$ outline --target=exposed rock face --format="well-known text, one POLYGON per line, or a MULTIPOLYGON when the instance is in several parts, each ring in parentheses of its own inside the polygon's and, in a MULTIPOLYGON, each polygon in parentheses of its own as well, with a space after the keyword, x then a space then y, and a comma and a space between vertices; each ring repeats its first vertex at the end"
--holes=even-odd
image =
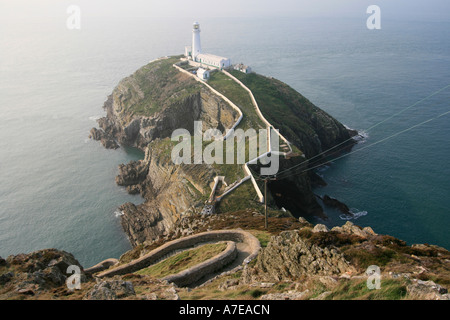
POLYGON ((244 281, 248 283, 253 282, 257 279, 261 279, 265 281, 279 281, 285 279, 295 279, 305 275, 339 275, 353 269, 337 249, 331 248, 321 248, 301 238, 297 231, 286 231, 277 236, 272 238, 267 247, 262 249, 258 257, 255 267, 244 269, 243 276, 244 281))
POLYGON ((190 213, 199 213, 203 206, 203 202, 199 200, 199 195, 209 193, 208 186, 215 176, 215 171, 207 165, 174 165, 170 160, 165 161, 159 150, 149 148, 144 160, 132 163, 120 169, 121 173, 116 180, 120 185, 125 185, 129 188, 137 188, 146 200, 143 204, 137 206, 131 203, 127 203, 118 208, 123 212, 122 219, 122 225, 132 244, 136 245, 145 241, 154 239, 168 231, 182 215, 190 213))
POLYGON ((199 84, 195 80, 188 76, 180 73, 170 65, 176 60, 162 60, 143 67, 133 75, 122 80, 104 104, 104 108, 107 112, 107 116, 98 120, 101 133, 95 132, 91 133, 93 138, 114 139, 125 145, 134 146, 145 149, 151 141, 171 136, 173 131, 177 129, 186 129, 193 134, 194 121, 202 121, 207 128, 217 128, 223 130, 232 126, 240 115, 224 101, 199 84))
POLYGON ((89 137, 93 139, 101 142, 105 148, 110 149, 115 149, 119 148, 119 146, 112 136, 111 136, 107 134, 102 130, 98 130, 97 128, 92 128, 90 132, 90 133, 89 137))
POLYGON ((411 284, 407 286, 407 290, 410 295, 415 299, 428 300, 450 300, 450 296, 447 289, 437 284, 432 281, 426 281, 418 280, 414 279, 411 284))
MULTIPOLYGON (((287 209, 297 217, 302 216, 310 217, 317 216, 323 219, 327 218, 322 208, 316 200, 312 188, 310 176, 309 174, 296 174, 281 180, 269 181, 268 187, 278 207, 283 207, 287 209), (276 195, 282 195, 279 197, 276 195)), ((298 156, 296 161, 293 157, 293 159, 286 159, 280 158, 280 167, 279 171, 281 172, 298 164, 298 161, 304 161, 305 159, 298 160, 298 156)))
POLYGON ((82 274, 82 280, 84 279, 83 268, 72 254, 54 249, 45 249, 26 254, 11 255, 6 260, 6 265, 14 268, 15 272, 9 272, 0 276, 0 284, 16 285, 16 292, 23 294, 33 295, 37 292, 41 290, 58 287, 64 285, 67 278, 70 274, 67 273, 67 268, 72 265, 78 266, 82 274))
POLYGON ((329 231, 328 227, 324 226, 326 225, 321 224, 317 224, 312 230, 312 232, 327 232, 329 231))
POLYGON ((332 207, 337 209, 343 213, 350 216, 354 216, 353 215, 347 205, 346 205, 338 200, 327 195, 324 195, 321 199, 326 206, 332 207))
POLYGON ((123 299, 130 296, 134 296, 135 294, 134 288, 131 282, 125 281, 119 279, 110 280, 102 281, 96 284, 92 290, 87 293, 84 299, 87 300, 112 300, 123 299))

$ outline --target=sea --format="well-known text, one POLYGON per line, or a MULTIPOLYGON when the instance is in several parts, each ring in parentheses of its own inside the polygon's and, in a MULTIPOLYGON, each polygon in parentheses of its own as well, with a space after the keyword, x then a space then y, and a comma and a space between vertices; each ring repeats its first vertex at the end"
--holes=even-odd
MULTIPOLYGON (((248 64, 256 72, 282 80, 348 127, 359 131, 362 137, 350 155, 332 161, 317 171, 329 185, 313 190, 318 195, 326 194, 347 204, 355 215, 350 221, 361 226, 371 226, 375 232, 395 236, 409 243, 430 243, 450 249, 449 227, 450 223, 450 115, 439 116, 450 110, 450 21, 384 19, 380 30, 368 30, 365 15, 358 17, 294 18, 200 18, 202 51, 231 58, 232 62, 248 64)), ((65 16, 60 18, 4 23, 0 29, 0 257, 47 248, 56 248, 73 253, 83 266, 88 267, 106 258, 117 258, 132 247, 121 227, 119 206, 127 201, 139 204, 144 200, 138 195, 130 195, 114 181, 119 164, 143 158, 142 152, 132 148, 106 150, 100 143, 88 139, 89 131, 104 114, 103 103, 119 81, 150 61, 162 56, 183 54, 185 45, 190 45, 192 24, 197 17, 145 19, 82 19, 80 29, 67 29, 65 16)), ((325 208, 329 220, 316 219, 313 223, 323 223, 330 227, 344 224, 349 218, 330 208, 325 208)))

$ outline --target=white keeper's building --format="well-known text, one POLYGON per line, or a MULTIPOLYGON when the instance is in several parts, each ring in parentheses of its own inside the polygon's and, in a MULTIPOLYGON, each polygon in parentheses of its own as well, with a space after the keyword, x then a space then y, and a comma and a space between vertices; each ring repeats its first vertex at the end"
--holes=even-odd
POLYGON ((197 71, 197 75, 201 80, 205 80, 205 81, 209 80, 210 76, 210 71, 202 68, 199 68, 197 71))
POLYGON ((185 46, 185 57, 195 62, 199 63, 203 66, 221 69, 227 68, 231 66, 231 60, 227 58, 210 54, 202 53, 200 38, 200 26, 198 22, 194 22, 193 27, 192 46, 185 46))

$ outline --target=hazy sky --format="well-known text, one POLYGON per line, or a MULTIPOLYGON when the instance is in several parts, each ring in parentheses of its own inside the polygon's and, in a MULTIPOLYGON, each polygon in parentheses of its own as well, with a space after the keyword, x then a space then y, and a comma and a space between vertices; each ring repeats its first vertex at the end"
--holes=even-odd
POLYGON ((35 19, 61 16, 66 14, 66 8, 72 4, 80 6, 84 16, 91 17, 107 17, 111 18, 130 17, 147 17, 151 18, 178 17, 197 19, 208 16, 213 17, 282 17, 286 16, 295 17, 341 17, 362 16, 367 15, 365 11, 368 6, 374 4, 380 7, 385 18, 394 19, 398 18, 421 19, 436 19, 450 21, 450 0, 299 0, 199 0, 195 1, 177 0, 167 0, 161 1, 149 0, 17 0, 0 0, 0 21, 10 20, 35 19))

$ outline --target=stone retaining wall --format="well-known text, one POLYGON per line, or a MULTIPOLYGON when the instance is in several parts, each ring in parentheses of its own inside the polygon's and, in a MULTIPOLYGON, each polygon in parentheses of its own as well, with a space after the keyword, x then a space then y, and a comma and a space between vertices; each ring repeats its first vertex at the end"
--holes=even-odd
MULTIPOLYGON (((244 242, 249 246, 251 253, 243 263, 248 263, 256 257, 260 248, 259 240, 248 232, 241 230, 219 230, 215 231, 205 232, 171 241, 153 250, 147 254, 131 262, 97 274, 97 277, 110 277, 123 274, 132 273, 147 267, 159 261, 163 257, 174 251, 182 249, 187 249, 193 247, 199 243, 227 241, 244 242)), ((211 263, 219 265, 222 264, 219 255, 211 259, 216 259, 211 263)))
POLYGON ((101 261, 100 263, 99 263, 91 267, 84 270, 84 273, 87 274, 93 274, 104 270, 119 263, 119 260, 112 258, 101 261))
POLYGON ((197 265, 182 271, 177 274, 167 276, 162 279, 174 283, 180 287, 189 285, 198 281, 204 277, 204 276, 217 271, 223 268, 232 262, 236 259, 238 253, 235 242, 231 241, 227 241, 227 246, 225 250, 219 254, 197 265))

